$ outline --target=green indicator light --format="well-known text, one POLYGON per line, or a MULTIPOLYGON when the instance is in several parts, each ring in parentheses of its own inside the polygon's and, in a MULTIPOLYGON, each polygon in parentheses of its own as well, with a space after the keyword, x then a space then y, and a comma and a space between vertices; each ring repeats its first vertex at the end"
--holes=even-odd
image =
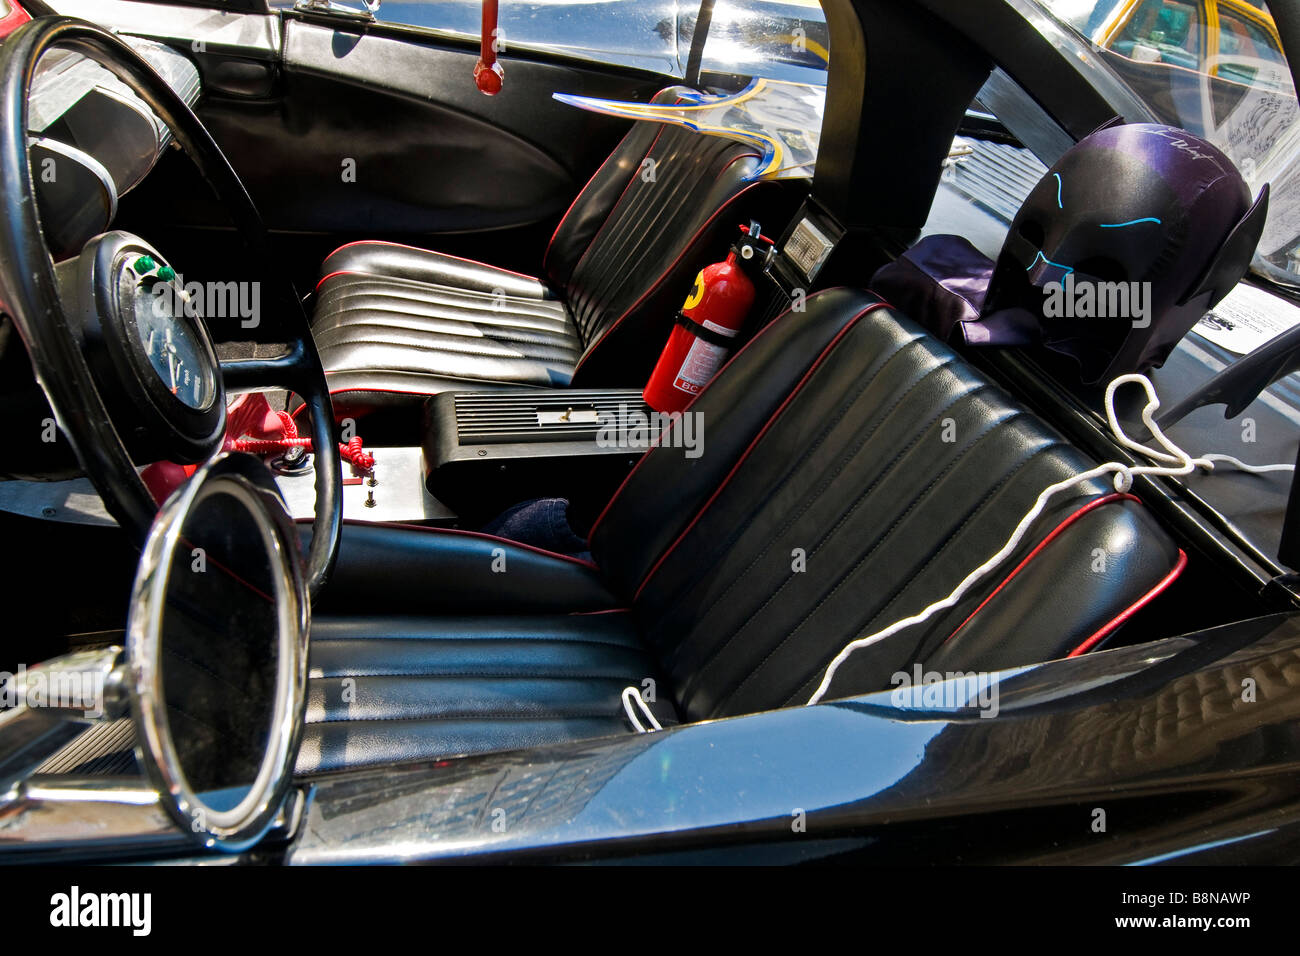
POLYGON ((132 268, 139 274, 144 274, 153 271, 156 267, 156 262, 150 255, 141 255, 133 264, 132 268))

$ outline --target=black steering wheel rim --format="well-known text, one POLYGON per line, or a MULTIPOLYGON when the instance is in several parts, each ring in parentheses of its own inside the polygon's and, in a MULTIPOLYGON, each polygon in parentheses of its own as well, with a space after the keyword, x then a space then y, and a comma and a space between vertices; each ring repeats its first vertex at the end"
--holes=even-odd
MULTIPOLYGON (((40 56, 53 47, 75 50, 106 68, 134 91, 162 119, 224 206, 256 262, 269 263, 265 227, 251 197, 215 141, 188 106, 142 57, 113 34, 88 22, 66 17, 45 17, 23 25, 0 46, 0 180, 5 186, 5 214, 0 225, 0 310, 10 317, 28 352, 38 384, 43 388, 59 427, 114 519, 142 546, 158 508, 139 475, 98 391, 62 302, 36 204, 36 190, 28 158, 28 94, 40 56)), ((223 362, 220 369, 227 389, 286 388, 298 394, 308 407, 315 456, 316 510, 307 558, 309 588, 313 598, 327 582, 335 560, 342 530, 341 457, 333 429, 333 411, 325 376, 302 303, 289 281, 270 272, 263 283, 269 294, 263 298, 278 310, 292 340, 288 354, 272 359, 223 362)))

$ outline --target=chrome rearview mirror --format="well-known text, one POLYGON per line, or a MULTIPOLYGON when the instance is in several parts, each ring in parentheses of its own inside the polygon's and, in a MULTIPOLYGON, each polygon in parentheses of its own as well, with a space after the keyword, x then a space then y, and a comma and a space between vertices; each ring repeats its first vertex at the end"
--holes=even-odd
POLYGON ((267 467, 249 455, 223 454, 202 467, 161 508, 145 545, 132 592, 126 643, 126 687, 136 734, 136 755, 171 819, 205 847, 237 851, 257 841, 270 828, 289 791, 302 732, 305 703, 309 606, 295 532, 267 467))
POLYGON ((301 12, 316 13, 340 17, 367 22, 373 22, 380 7, 381 0, 362 0, 363 6, 359 8, 346 5, 328 0, 297 0, 294 4, 294 10, 301 12))

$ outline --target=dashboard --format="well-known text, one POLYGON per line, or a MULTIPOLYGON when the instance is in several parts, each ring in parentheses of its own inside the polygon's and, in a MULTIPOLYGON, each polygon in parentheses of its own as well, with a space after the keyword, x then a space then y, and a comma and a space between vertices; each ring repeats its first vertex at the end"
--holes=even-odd
MULTIPOLYGON (((143 180, 171 141, 171 132, 141 99, 104 66, 74 51, 53 49, 37 65, 28 102, 28 138, 33 178, 49 246, 57 258, 76 254, 88 239, 108 228, 116 212, 118 199, 143 180)), ((142 56, 192 108, 202 94, 198 68, 185 54, 158 42, 129 36, 122 38, 142 56)))
MULTIPOLYGON (((134 91, 98 62, 72 50, 55 47, 42 56, 34 71, 29 92, 26 129, 32 182, 45 242, 53 256, 60 295, 81 336, 88 364, 110 410, 138 423, 122 440, 136 461, 165 459, 187 462, 203 460, 224 425, 224 402, 215 353, 200 314, 201 302, 192 302, 174 269, 157 250, 132 235, 111 232, 119 199, 147 177, 173 139, 170 129, 134 91)), ((49 410, 22 349, 7 348, 14 337, 9 318, 0 316, 0 391, 7 413, 17 420, 47 421, 49 410)), ((38 436, 0 452, 0 476, 55 479, 81 471, 66 443, 40 439, 39 431, 21 430, 38 436)), ((201 98, 200 72, 187 54, 155 41, 125 36, 121 38, 153 68, 189 107, 201 98)))

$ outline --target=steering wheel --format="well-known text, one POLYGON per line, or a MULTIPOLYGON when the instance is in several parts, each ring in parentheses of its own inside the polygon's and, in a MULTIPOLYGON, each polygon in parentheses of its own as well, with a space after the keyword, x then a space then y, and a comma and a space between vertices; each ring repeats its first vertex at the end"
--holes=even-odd
MULTIPOLYGON (((53 47, 73 50, 99 63, 132 89, 168 127, 223 204, 255 262, 268 263, 266 230, 252 199, 216 142, 183 100, 132 48, 106 30, 82 20, 47 16, 23 25, 0 48, 0 180, 4 185, 4 214, 0 229, 0 310, 9 315, 29 354, 36 380, 44 391, 60 429, 111 514, 139 547, 144 544, 158 507, 141 478, 121 437, 129 423, 112 421, 81 347, 82 337, 63 300, 37 208, 37 195, 28 157, 28 97, 34 71, 42 55, 53 47)), ((342 530, 341 455, 333 430, 333 411, 325 376, 302 303, 289 280, 267 268, 262 279, 263 299, 280 313, 289 339, 286 352, 277 358, 220 361, 220 378, 231 391, 284 387, 302 398, 308 410, 314 451, 316 502, 312 539, 307 552, 308 585, 313 598, 325 584, 335 561, 342 530)), ((216 398, 224 414, 224 396, 219 385, 216 398)), ((220 450, 220 434, 209 452, 220 450)))

